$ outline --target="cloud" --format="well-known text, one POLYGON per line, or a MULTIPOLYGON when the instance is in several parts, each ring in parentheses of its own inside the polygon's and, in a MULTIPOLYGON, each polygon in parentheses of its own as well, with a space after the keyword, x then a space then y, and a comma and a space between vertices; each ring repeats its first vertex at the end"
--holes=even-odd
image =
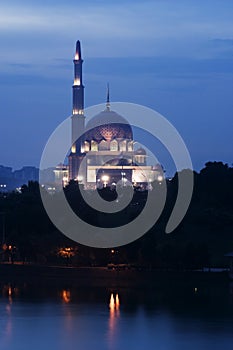
POLYGON ((174 2, 170 0, 164 1, 128 1, 124 2, 94 1, 81 2, 73 1, 66 2, 51 0, 47 2, 34 3, 30 1, 5 3, 0 6, 0 26, 1 34, 0 39, 2 51, 2 60, 12 60, 16 58, 21 62, 28 61, 39 62, 57 58, 66 58, 70 57, 75 40, 79 38, 84 42, 85 57, 125 57, 162 56, 203 58, 223 53, 220 49, 215 51, 208 42, 217 37, 222 38, 230 38, 233 32, 233 25, 231 19, 232 7, 223 4, 219 5, 215 0, 199 4, 199 1, 190 0, 188 4, 184 1, 174 2))

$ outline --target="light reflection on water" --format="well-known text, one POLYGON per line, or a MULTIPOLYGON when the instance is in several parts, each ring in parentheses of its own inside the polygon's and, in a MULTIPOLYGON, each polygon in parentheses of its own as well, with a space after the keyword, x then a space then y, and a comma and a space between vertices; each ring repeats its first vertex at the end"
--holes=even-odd
POLYGON ((69 290, 64 290, 66 289, 62 290, 62 299, 65 303, 69 303, 71 301, 71 297, 70 292, 69 290))
POLYGON ((108 332, 108 337, 110 348, 111 348, 114 346, 115 342, 115 338, 117 334, 117 330, 118 320, 120 316, 120 301, 118 293, 114 295, 114 293, 111 293, 109 305, 109 313, 108 332))
POLYGON ((5 322, 1 322, 2 326, 3 326, 2 329, 1 345, 5 347, 7 347, 7 345, 12 336, 12 319, 11 315, 12 309, 12 289, 11 285, 7 285, 3 287, 3 292, 8 298, 8 300, 6 304, 5 305, 5 316, 6 314, 5 322))
POLYGON ((183 295, 170 290, 140 289, 76 288, 72 287, 58 288, 44 287, 40 290, 38 287, 26 285, 18 286, 11 284, 0 286, 0 350, 45 350, 53 348, 57 350, 64 349, 106 350, 131 349, 135 350, 145 349, 171 350, 175 349, 204 350, 232 350, 233 336, 233 305, 232 298, 226 289, 203 289, 192 285, 183 295))

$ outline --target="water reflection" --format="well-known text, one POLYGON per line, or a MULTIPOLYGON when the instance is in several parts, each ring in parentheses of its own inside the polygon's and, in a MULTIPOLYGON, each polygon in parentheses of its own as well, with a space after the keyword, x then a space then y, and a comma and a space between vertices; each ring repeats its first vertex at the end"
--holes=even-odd
POLYGON ((170 349, 191 350, 199 349, 214 350, 219 349, 232 350, 233 337, 232 333, 233 315, 233 307, 230 292, 233 286, 220 284, 217 279, 216 283, 205 285, 197 281, 184 286, 178 284, 173 288, 159 286, 155 288, 119 288, 115 286, 90 288, 90 286, 81 288, 68 283, 60 285, 50 285, 4 283, 0 285, 0 348, 4 350, 18 350, 20 345, 23 350, 37 350, 53 348, 60 350, 76 348, 74 344, 79 344, 80 349, 112 350, 117 349, 127 349, 131 347, 135 350, 148 349, 170 349))
POLYGON ((118 293, 117 293, 114 298, 114 293, 111 293, 110 301, 109 304, 110 314, 117 314, 119 313, 120 305, 120 301, 118 293))
POLYGON ((13 297, 17 297, 19 294, 19 288, 14 286, 11 284, 4 284, 2 287, 2 294, 3 296, 8 298, 9 304, 12 304, 13 300, 13 297))
POLYGON ((108 331, 108 335, 109 345, 112 346, 115 344, 115 337, 116 339, 118 321, 120 317, 120 301, 118 293, 114 295, 114 293, 111 293, 109 305, 109 314, 108 331))
POLYGON ((70 303, 71 299, 71 294, 69 290, 65 290, 65 288, 62 292, 62 298, 63 302, 68 303, 70 303))
POLYGON ((6 318, 5 322, 3 324, 3 330, 2 334, 1 343, 3 346, 6 346, 9 342, 12 336, 12 304, 13 300, 12 297, 14 289, 13 288, 11 285, 4 285, 2 289, 2 293, 8 298, 7 302, 5 306, 5 310, 6 318))
POLYGON ((120 302, 118 294, 116 294, 116 310, 119 310, 120 306, 120 302))

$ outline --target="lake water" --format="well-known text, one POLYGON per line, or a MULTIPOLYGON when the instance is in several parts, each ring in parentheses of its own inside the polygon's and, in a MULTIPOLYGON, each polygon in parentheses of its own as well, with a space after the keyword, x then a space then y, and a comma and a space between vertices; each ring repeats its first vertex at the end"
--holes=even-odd
POLYGON ((228 282, 223 288, 219 284, 208 286, 191 285, 172 287, 167 286, 154 288, 81 288, 64 285, 59 287, 43 286, 37 286, 23 283, 19 285, 9 283, 0 284, 0 350, 44 350, 51 349, 62 350, 66 349, 97 350, 113 349, 118 350, 154 349, 159 350, 233 350, 233 299, 228 282))

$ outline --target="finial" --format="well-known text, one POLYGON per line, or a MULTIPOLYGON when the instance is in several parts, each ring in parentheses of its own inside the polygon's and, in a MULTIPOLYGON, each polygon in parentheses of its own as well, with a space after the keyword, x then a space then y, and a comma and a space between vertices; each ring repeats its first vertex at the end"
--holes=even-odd
POLYGON ((76 49, 75 56, 75 60, 80 60, 81 58, 81 47, 79 39, 76 43, 76 49))
POLYGON ((109 87, 109 83, 107 83, 107 95, 106 106, 106 110, 110 110, 110 98, 109 87))

